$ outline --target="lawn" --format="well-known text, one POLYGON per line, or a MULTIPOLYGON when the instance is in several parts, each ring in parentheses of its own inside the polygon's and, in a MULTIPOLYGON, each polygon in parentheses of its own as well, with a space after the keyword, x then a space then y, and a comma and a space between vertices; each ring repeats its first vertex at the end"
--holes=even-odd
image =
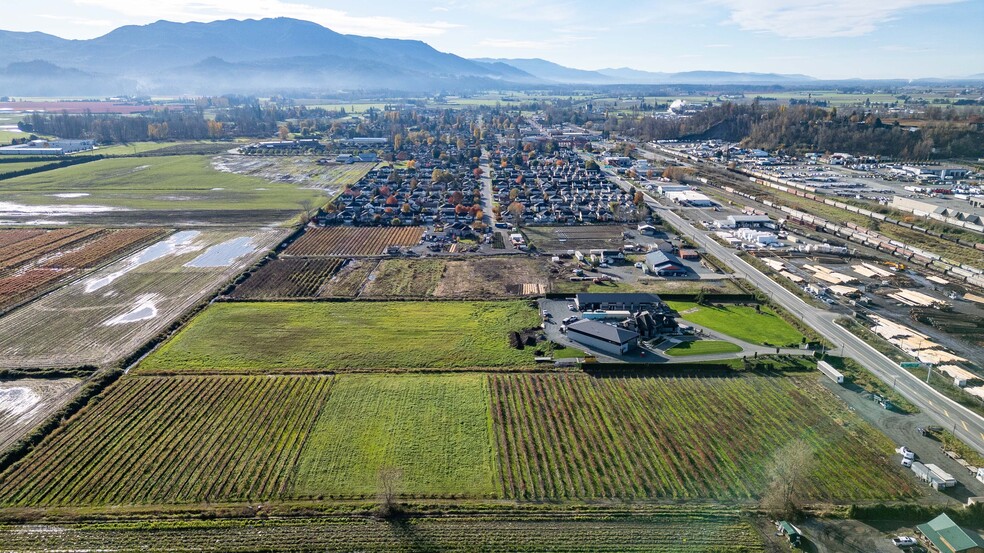
POLYGON ((395 376, 345 375, 337 378, 330 397, 307 442, 299 462, 293 495, 300 497, 376 497, 381 467, 395 469, 398 494, 406 496, 446 496, 491 497, 494 493, 494 472, 488 385, 484 374, 429 376, 395 376))
POLYGON ((667 355, 678 357, 715 354, 734 353, 742 351, 741 347, 730 342, 713 340, 702 340, 698 341, 690 341, 682 342, 665 351, 667 355))
POLYGON ((255 209, 278 210, 310 210, 325 202, 328 197, 321 191, 301 188, 297 185, 223 172, 213 169, 207 156, 166 156, 168 157, 107 159, 85 164, 11 179, 4 183, 4 201, 29 205, 67 205, 81 204, 143 210, 244 210, 255 209), (74 197, 59 197, 54 194, 87 194, 74 197))
POLYGON ((712 306, 703 306, 690 302, 676 302, 670 301, 666 303, 681 315, 683 319, 749 343, 769 345, 799 345, 804 336, 767 306, 761 306, 761 312, 757 312, 755 307, 734 305, 712 306))
POLYGON ((509 347, 508 332, 540 326, 538 313, 525 302, 381 302, 303 303, 278 302, 213 304, 143 363, 138 371, 268 372, 386 368, 453 368, 519 366, 532 365, 533 349, 517 350, 509 347))

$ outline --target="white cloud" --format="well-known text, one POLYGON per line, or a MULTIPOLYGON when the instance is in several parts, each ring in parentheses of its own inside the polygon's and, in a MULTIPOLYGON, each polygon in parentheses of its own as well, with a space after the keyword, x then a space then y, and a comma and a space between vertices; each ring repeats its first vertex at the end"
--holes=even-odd
POLYGON ((966 0, 825 0, 810 2, 799 0, 708 0, 710 4, 724 7, 730 11, 730 21, 743 30, 772 33, 787 38, 855 37, 871 33, 880 26, 895 19, 906 10, 922 7, 958 3, 966 0))
POLYGON ((441 21, 425 22, 414 22, 386 16, 355 16, 341 10, 282 0, 157 0, 150 2, 127 0, 74 0, 78 5, 102 8, 133 18, 139 18, 147 22, 163 19, 180 22, 236 18, 291 17, 315 22, 341 33, 367 35, 392 38, 410 38, 421 39, 440 35, 459 25, 441 21))

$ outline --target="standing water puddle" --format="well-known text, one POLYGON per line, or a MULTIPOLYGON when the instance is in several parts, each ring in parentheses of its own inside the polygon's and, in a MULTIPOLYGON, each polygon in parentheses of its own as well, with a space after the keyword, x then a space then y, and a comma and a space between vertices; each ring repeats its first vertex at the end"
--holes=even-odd
POLYGON ((191 245, 192 241, 200 235, 200 231, 181 231, 168 238, 157 243, 130 257, 123 268, 108 275, 90 280, 85 285, 85 294, 101 289, 127 273, 139 267, 168 255, 174 255, 186 253, 201 249, 201 245, 191 245))
POLYGON ((255 251, 255 247, 251 237, 239 237, 213 246, 197 257, 193 260, 185 264, 185 267, 201 268, 216 267, 225 267, 231 265, 234 261, 255 251))
POLYGON ((152 294, 139 297, 137 306, 133 310, 113 318, 103 323, 106 326, 110 326, 135 322, 155 318, 158 312, 155 302, 156 296, 152 294))
POLYGON ((20 415, 30 410, 40 401, 40 397, 36 393, 30 389, 25 387, 13 387, 9 388, 0 388, 0 413, 6 412, 12 415, 20 415))

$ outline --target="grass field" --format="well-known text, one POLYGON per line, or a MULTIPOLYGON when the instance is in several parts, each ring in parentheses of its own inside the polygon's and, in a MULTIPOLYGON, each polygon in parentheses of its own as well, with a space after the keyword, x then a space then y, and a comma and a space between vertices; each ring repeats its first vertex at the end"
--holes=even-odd
POLYGON ((94 154, 119 156, 132 155, 158 150, 183 143, 184 142, 133 142, 126 144, 116 144, 103 146, 99 146, 95 151, 81 153, 81 155, 89 155, 94 154))
POLYGON ((381 468, 390 467, 399 471, 397 489, 401 495, 424 497, 441 496, 491 497, 494 492, 494 467, 489 415, 487 381, 485 375, 395 376, 344 375, 337 378, 330 398, 312 432, 299 462, 294 489, 295 497, 374 497, 379 490, 378 477, 381 468))
POLYGON ((707 340, 700 340, 698 341, 688 341, 682 342, 664 352, 668 355, 678 357, 730 353, 734 353, 742 351, 741 347, 735 344, 725 341, 707 340))
POLYGON ((168 504, 239 500, 262 500, 283 496, 305 440, 330 389, 331 378, 318 376, 286 377, 126 377, 65 426, 47 439, 17 466, 0 477, 0 496, 5 505, 71 505, 168 504))
POLYGON ((186 551, 250 551, 295 552, 299 550, 326 552, 408 552, 438 551, 459 552, 492 551, 637 552, 674 553, 756 553, 765 551, 760 535, 736 509, 712 505, 652 506, 643 511, 595 508, 589 510, 544 512, 538 507, 523 511, 514 507, 502 511, 474 510, 470 512, 414 516, 397 522, 376 520, 361 513, 349 516, 340 516, 203 520, 101 521, 94 523, 70 523, 23 525, 0 525, 0 542, 13 551, 93 551, 97 550, 165 552, 186 551))
POLYGON ((226 210, 241 211, 258 209, 271 210, 311 210, 328 200, 322 191, 302 188, 293 184, 276 182, 214 170, 206 156, 170 156, 166 157, 108 159, 7 180, 4 184, 4 200, 15 203, 29 205, 95 205, 120 209, 173 211, 178 210, 226 210), (77 197, 58 197, 54 194, 87 194, 77 197))
POLYGON ((721 307, 709 306, 701 306, 691 302, 667 302, 667 304, 681 315, 683 319, 749 343, 769 345, 798 346, 804 336, 765 305, 761 307, 761 312, 757 312, 754 307, 731 305, 725 305, 721 307))
POLYGON ((223 170, 238 174, 262 178, 269 181, 288 182, 310 188, 314 187, 331 190, 333 194, 341 192, 345 187, 355 184, 374 167, 376 163, 330 164, 318 164, 320 156, 263 156, 223 155, 213 159, 213 165, 223 170))
POLYGON ((726 377, 712 378, 591 377, 578 375, 492 375, 494 429, 497 435, 502 495, 519 499, 630 498, 688 498, 751 499, 763 493, 767 481, 765 467, 772 452, 797 438, 804 438, 814 450, 815 467, 808 486, 810 495, 816 499, 840 501, 906 498, 916 495, 916 486, 891 463, 892 442, 847 410, 813 378, 726 377))
POLYGON ((0 163, 0 178, 5 174, 43 166, 51 164, 58 160, 53 160, 49 161, 30 161, 22 162, 0 163))
POLYGON ((532 351, 509 348, 508 333, 540 325, 537 311, 523 302, 400 302, 315 303, 266 302, 262 303, 214 303, 140 365, 138 371, 190 372, 328 370, 385 368, 446 368, 524 366, 532 363, 532 351))

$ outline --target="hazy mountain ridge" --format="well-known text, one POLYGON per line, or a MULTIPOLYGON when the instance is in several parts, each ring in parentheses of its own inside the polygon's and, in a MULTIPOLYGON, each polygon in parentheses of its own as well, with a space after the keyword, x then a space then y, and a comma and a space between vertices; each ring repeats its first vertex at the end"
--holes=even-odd
POLYGON ((820 82, 810 76, 719 71, 694 71, 675 73, 651 72, 624 67, 591 71, 571 68, 541 59, 467 58, 439 51, 422 41, 379 38, 341 34, 315 23, 287 18, 252 20, 225 20, 206 23, 178 23, 162 21, 146 25, 121 27, 92 40, 68 40, 44 33, 0 31, 0 49, 8 66, 0 69, 0 93, 7 95, 135 94, 170 94, 273 93, 281 91, 388 90, 402 92, 472 91, 512 86, 619 85, 798 85, 820 82))

